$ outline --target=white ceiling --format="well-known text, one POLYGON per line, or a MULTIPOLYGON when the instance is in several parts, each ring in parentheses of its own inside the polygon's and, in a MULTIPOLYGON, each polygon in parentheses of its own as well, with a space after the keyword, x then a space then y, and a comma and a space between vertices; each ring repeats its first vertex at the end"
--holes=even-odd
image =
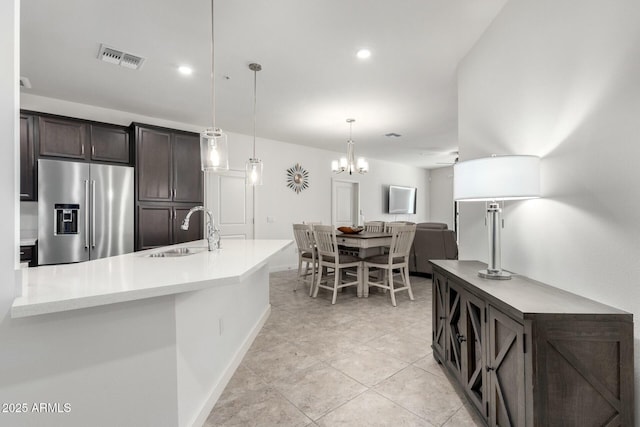
MULTIPOLYGON (((357 155, 427 168, 453 160, 457 144, 457 108, 456 67, 507 0, 219 0, 215 1, 215 75, 216 125, 224 130, 253 135, 253 73, 247 65, 256 61, 264 67, 257 75, 257 136, 343 152, 349 130, 345 118, 354 117, 353 134, 357 155), (356 59, 355 52, 364 46, 373 53, 368 60, 356 59), (403 135, 397 139, 383 136, 389 131, 403 135)), ((25 92, 201 126, 211 126, 210 43, 210 0, 21 0, 21 75, 29 78, 33 87, 25 92), (131 70, 96 60, 101 43, 147 58, 141 70, 131 70), (191 65, 195 72, 188 78, 176 72, 181 63, 191 65)))

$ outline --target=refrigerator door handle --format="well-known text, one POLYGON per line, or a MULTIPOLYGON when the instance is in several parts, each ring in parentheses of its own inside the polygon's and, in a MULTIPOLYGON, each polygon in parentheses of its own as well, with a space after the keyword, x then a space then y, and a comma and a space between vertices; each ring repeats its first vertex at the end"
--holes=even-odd
POLYGON ((85 245, 85 249, 89 249, 89 210, 88 208, 90 195, 89 194, 89 181, 84 179, 85 189, 85 213, 84 217, 85 221, 84 227, 85 245))
POLYGON ((91 209, 92 213, 91 228, 91 244, 92 248, 96 248, 96 181, 92 179, 91 184, 92 182, 91 209))

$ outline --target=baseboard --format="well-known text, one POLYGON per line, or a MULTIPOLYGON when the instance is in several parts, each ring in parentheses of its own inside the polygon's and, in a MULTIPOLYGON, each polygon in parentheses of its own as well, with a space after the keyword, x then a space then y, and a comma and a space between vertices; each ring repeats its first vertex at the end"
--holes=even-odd
POLYGON ((234 356, 225 370, 217 385, 213 389, 196 418, 192 424, 193 427, 202 427, 213 408, 238 367, 258 334, 269 317, 271 310, 271 305, 269 305, 254 326, 252 330, 234 356))

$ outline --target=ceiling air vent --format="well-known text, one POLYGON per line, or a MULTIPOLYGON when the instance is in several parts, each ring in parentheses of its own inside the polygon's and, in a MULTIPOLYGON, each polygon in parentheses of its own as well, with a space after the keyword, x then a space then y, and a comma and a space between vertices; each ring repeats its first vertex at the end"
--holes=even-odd
POLYGON ((110 63, 122 66, 123 67, 133 69, 139 69, 142 65, 145 59, 143 58, 102 44, 101 43, 98 55, 98 59, 110 63))

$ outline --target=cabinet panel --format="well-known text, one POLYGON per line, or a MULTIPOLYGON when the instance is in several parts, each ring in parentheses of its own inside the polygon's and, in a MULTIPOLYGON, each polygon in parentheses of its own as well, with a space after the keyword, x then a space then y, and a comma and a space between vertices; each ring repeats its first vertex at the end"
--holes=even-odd
POLYGON ((87 124, 79 121, 69 120, 47 117, 39 117, 39 152, 40 156, 52 156, 86 160, 87 158, 85 147, 87 136, 87 124))
POLYGON ((175 134, 173 144, 173 165, 174 189, 174 196, 173 200, 177 202, 192 202, 197 203, 202 201, 203 189, 203 174, 201 170, 200 155, 200 143, 198 135, 175 134))
POLYGON ((486 345, 486 304, 480 299, 467 292, 463 293, 464 313, 464 338, 462 351, 464 359, 463 367, 462 384, 471 401, 476 407, 479 412, 484 413, 486 401, 486 355, 485 351, 486 345))
POLYGON ((90 128, 91 138, 91 160, 129 164, 130 162, 130 145, 128 129, 116 126, 100 125, 93 124, 90 128))
POLYGON ((433 334, 432 347, 437 360, 442 361, 445 355, 445 349, 446 335, 445 328, 447 317, 446 313, 447 281, 446 277, 435 271, 433 273, 433 289, 432 314, 433 318, 432 322, 433 328, 433 334))
POLYGON ((172 164, 171 133, 153 129, 138 128, 136 136, 136 165, 138 196, 138 200, 145 201, 172 201, 172 164))
POLYGON ((489 422, 490 426, 525 426, 525 391, 524 350, 524 326, 508 317, 493 307, 489 307, 489 335, 488 358, 489 422))
POLYGON ((198 211, 193 213, 190 219, 190 225, 188 230, 182 230, 181 227, 182 222, 190 209, 190 207, 176 207, 175 210, 174 235, 174 243, 181 243, 203 239, 203 211, 198 211))
POLYGON ((20 201, 33 201, 37 200, 37 185, 35 161, 35 131, 34 127, 37 119, 34 116, 22 114, 20 116, 20 201))
POLYGON ((137 249, 142 250, 156 247, 170 245, 172 242, 173 222, 173 209, 171 206, 139 205, 137 223, 138 223, 137 238, 137 249))

